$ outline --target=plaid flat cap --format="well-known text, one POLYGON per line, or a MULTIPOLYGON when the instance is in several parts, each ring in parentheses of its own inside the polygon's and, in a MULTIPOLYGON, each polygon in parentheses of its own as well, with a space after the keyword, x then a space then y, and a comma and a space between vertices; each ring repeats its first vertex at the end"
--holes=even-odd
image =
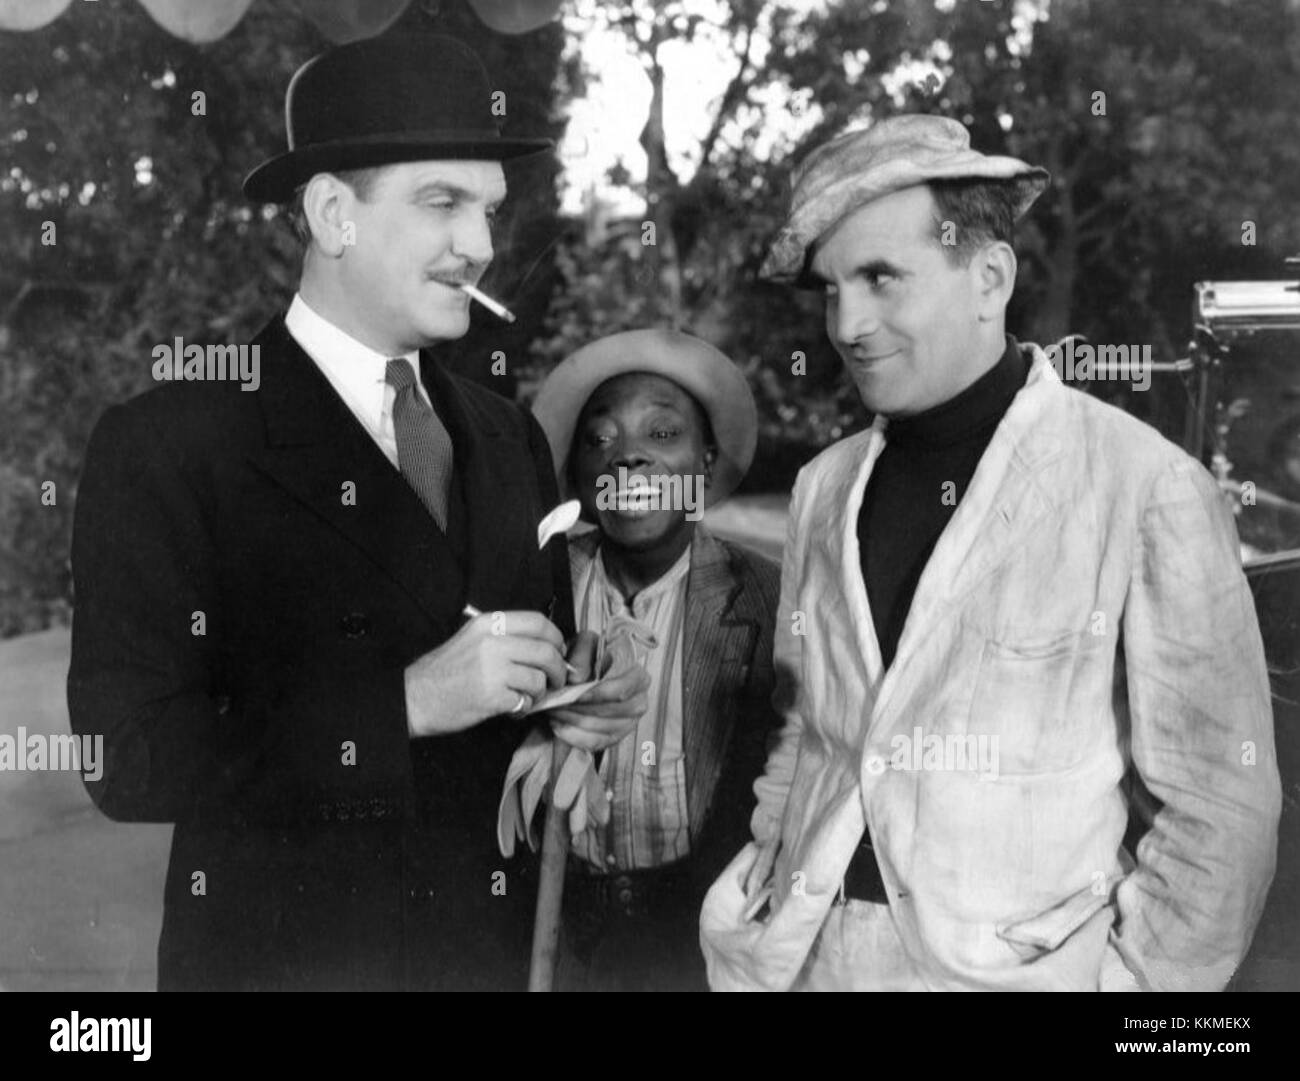
POLYGON ((1020 181, 1017 219, 1024 214, 1049 183, 1049 172, 1012 157, 985 155, 971 148, 968 129, 952 118, 909 113, 879 121, 868 129, 845 134, 817 148, 794 170, 790 217, 771 245, 759 275, 774 282, 796 282, 803 275, 810 246, 851 212, 880 197, 930 180, 980 178, 1020 181))

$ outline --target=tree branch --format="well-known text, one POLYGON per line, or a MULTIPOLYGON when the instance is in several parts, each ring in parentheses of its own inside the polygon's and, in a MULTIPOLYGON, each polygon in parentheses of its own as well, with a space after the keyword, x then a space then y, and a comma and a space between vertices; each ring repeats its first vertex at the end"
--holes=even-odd
POLYGON ((703 142, 697 175, 703 174, 710 161, 716 144, 727 118, 743 98, 747 96, 749 88, 746 77, 751 67, 750 55, 757 18, 757 10, 750 8, 744 23, 745 37, 744 48, 740 55, 740 66, 724 92, 717 113, 703 142))
POLYGON ((613 25, 622 28, 630 39, 637 47, 637 51, 643 54, 652 42, 653 38, 649 41, 643 39, 640 33, 641 24, 638 20, 635 11, 629 7, 613 20, 613 25))
POLYGON ((1076 219, 1076 224, 1080 237, 1088 237, 1120 227, 1132 217, 1133 211, 1131 202, 1127 207, 1120 207, 1121 216, 1118 222, 1112 221, 1109 226, 1104 226, 1100 229, 1089 228, 1109 211, 1113 212, 1116 208, 1113 202, 1103 198, 1094 203, 1085 210, 1079 213, 1076 219))

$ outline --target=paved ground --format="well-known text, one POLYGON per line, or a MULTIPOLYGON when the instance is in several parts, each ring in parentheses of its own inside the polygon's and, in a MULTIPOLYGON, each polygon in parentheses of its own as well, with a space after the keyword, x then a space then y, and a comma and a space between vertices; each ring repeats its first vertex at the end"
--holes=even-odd
MULTIPOLYGON (((0 987, 12 990, 151 989, 155 984, 155 951, 160 926, 162 889, 170 834, 169 826, 121 825, 108 821, 92 807, 76 774, 0 772, 0 987)), ((1300 680, 1281 689, 1290 705, 1278 706, 1279 752, 1288 795, 1279 850, 1279 872, 1252 952, 1236 983, 1243 990, 1300 990, 1300 780, 1300 721, 1294 704, 1300 697, 1300 680)), ((0 733, 14 734, 19 726, 47 734, 68 732, 64 687, 68 661, 68 632, 56 630, 0 642, 0 733)), ((731 501, 709 517, 715 530, 778 560, 784 533, 784 499, 778 496, 731 501)))
MULTIPOLYGON (((7 989, 152 989, 155 984, 155 953, 161 919, 162 887, 171 827, 111 823, 91 805, 77 773, 0 771, 0 985, 7 989)), ((68 732, 64 687, 68 662, 68 631, 55 630, 0 642, 0 733, 16 734, 18 727, 46 734, 68 732)))

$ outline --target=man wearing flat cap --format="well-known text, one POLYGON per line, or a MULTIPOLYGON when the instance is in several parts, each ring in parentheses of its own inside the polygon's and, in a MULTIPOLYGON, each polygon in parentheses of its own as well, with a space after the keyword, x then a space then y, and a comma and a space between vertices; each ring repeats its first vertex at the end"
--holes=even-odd
POLYGON ((1222 989, 1247 950, 1274 871, 1280 797, 1265 658, 1230 516, 1209 473, 1142 422, 1063 385, 1042 350, 1005 335, 1004 314, 1016 280, 1011 228, 1049 181, 1043 170, 971 150, 967 130, 954 120, 915 115, 886 120, 817 148, 795 171, 792 210, 763 267, 766 277, 824 290, 827 331, 874 419, 870 429, 829 448, 803 469, 794 487, 776 638, 777 672, 792 672, 781 739, 756 787, 753 839, 711 888, 700 919, 711 987, 784 989, 1222 989))
MULTIPOLYGON (((565 633, 571 629, 569 576, 562 540, 538 551, 536 525, 558 499, 544 433, 523 409, 441 369, 427 348, 466 333, 468 298, 459 286, 477 282, 494 254, 489 222, 506 194, 502 160, 547 149, 543 140, 503 138, 491 117, 491 83, 475 55, 454 39, 414 37, 347 44, 300 68, 287 93, 288 151, 250 173, 244 191, 254 201, 296 202, 309 236, 297 296, 252 342, 262 370, 256 394, 236 382, 173 382, 107 411, 93 433, 78 498, 72 556, 77 598, 68 699, 75 731, 104 736, 103 778, 86 784, 99 807, 115 820, 175 822, 159 953, 160 989, 442 989, 524 987, 533 891, 527 869, 496 854, 494 824, 500 782, 534 699, 565 680, 565 633)), ((630 668, 611 677, 563 718, 575 742, 619 739, 644 708, 645 672, 630 668)))

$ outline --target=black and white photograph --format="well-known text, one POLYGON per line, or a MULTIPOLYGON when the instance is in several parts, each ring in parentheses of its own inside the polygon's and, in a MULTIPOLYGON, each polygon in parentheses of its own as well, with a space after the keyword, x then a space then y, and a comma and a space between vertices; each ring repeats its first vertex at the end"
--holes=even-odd
MULTIPOLYGON (((1272 993, 1300 987, 1300 1, 1250 0, 0 0, 0 988, 42 1008, 22 1038, 43 1053, 161 1061, 166 1018, 196 1000, 131 992, 694 991, 1182 992, 1183 998, 1088 1000, 1064 1027, 1109 1061, 1158 1055, 1249 1058, 1272 993)), ((280 1000, 239 995, 219 1007, 254 1016, 280 1000)), ((1024 1009, 1061 1017, 1040 995, 1024 1009)))

